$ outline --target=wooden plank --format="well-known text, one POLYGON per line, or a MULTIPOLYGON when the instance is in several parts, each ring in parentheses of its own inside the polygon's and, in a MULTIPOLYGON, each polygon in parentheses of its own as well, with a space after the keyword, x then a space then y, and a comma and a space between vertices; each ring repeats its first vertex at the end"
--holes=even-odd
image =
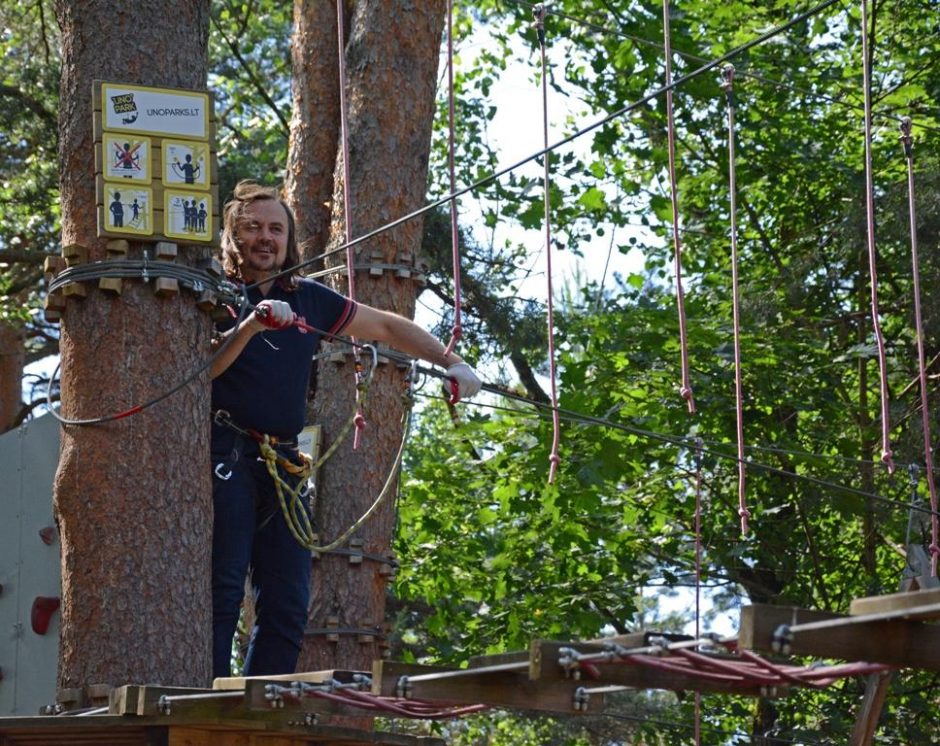
POLYGON ((850 604, 849 612, 852 616, 896 613, 900 618, 924 620, 931 619, 940 619, 940 588, 929 588, 927 589, 856 599, 850 604))
POLYGON ((940 626, 901 619, 876 619, 811 611, 796 608, 765 605, 754 605, 742 608, 738 639, 741 647, 758 651, 773 652, 774 633, 782 626, 789 626, 792 631, 789 654, 796 656, 811 656, 887 664, 896 666, 940 671, 940 626))
POLYGON ((268 693, 268 685, 279 684, 288 687, 290 682, 266 680, 262 678, 250 679, 246 684, 245 695, 246 707, 254 713, 277 712, 282 717, 287 717, 297 721, 303 721, 305 713, 344 715, 360 717, 364 715, 374 716, 378 713, 373 709, 359 706, 352 702, 343 702, 316 696, 305 696, 301 698, 284 695, 274 707, 268 693))
POLYGON ((285 682, 300 681, 308 683, 321 683, 334 679, 343 683, 353 682, 355 676, 360 674, 369 675, 362 672, 336 669, 288 674, 251 677, 221 677, 214 679, 212 689, 217 690, 245 690, 249 682, 259 680, 267 682, 285 682))
MULTIPOLYGON (((673 691, 696 691, 706 693, 731 693, 746 696, 765 696, 765 688, 756 683, 733 679, 715 680, 680 671, 669 671, 630 662, 628 658, 622 662, 594 664, 593 669, 598 675, 590 679, 592 674, 587 671, 580 671, 581 679, 575 683, 583 687, 618 686, 635 689, 655 689, 673 691)), ((541 682, 566 680, 567 673, 563 667, 557 664, 562 648, 571 648, 583 654, 602 652, 602 646, 594 644, 535 641, 532 646, 537 649, 533 657, 532 674, 541 682)), ((777 687, 779 695, 785 691, 785 687, 777 687)))
POLYGON ((518 673, 510 671, 476 672, 471 669, 453 669, 385 661, 374 661, 373 693, 391 697, 399 696, 397 689, 402 677, 408 677, 409 699, 422 700, 453 704, 479 704, 533 711, 566 713, 599 712, 603 709, 604 697, 600 694, 592 696, 587 707, 581 710, 575 710, 575 692, 584 685, 581 681, 533 682, 524 671, 518 673), (430 677, 415 680, 411 677, 430 677))

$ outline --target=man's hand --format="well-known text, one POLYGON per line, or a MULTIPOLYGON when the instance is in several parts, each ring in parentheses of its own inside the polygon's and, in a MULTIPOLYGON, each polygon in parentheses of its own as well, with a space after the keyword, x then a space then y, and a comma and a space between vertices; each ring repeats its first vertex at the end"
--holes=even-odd
POLYGON ((268 329, 279 330, 287 328, 291 326, 295 320, 295 316, 292 309, 289 304, 283 301, 273 300, 264 300, 257 305, 254 310, 254 318, 264 327, 268 329))
POLYGON ((461 399, 469 399, 476 395, 482 389, 482 381, 470 365, 465 362, 461 362, 449 366, 446 370, 446 374, 450 378, 452 383, 456 383, 456 390, 454 393, 453 401, 455 402, 461 399))

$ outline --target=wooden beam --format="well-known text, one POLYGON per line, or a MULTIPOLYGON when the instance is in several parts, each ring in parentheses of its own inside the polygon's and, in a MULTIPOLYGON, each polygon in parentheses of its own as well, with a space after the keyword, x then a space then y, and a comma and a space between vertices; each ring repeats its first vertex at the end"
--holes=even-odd
POLYGON ((433 701, 455 704, 480 704, 524 710, 575 714, 587 712, 595 713, 603 710, 604 698, 602 694, 593 695, 585 707, 576 709, 576 692, 583 687, 583 682, 573 681, 536 682, 529 679, 527 670, 494 670, 452 669, 384 661, 374 661, 373 693, 393 697, 400 696, 399 683, 406 677, 409 699, 433 701))
POLYGON ((877 614, 882 615, 893 613, 900 618, 921 620, 936 619, 940 618, 940 588, 929 588, 920 590, 856 599, 850 605, 849 611, 852 616, 877 614))
POLYGON ((787 654, 879 663, 902 667, 940 671, 940 625, 932 625, 893 616, 893 611, 887 618, 880 615, 852 616, 812 611, 797 608, 766 605, 755 605, 742 608, 738 641, 742 648, 766 652, 776 652, 774 644, 775 633, 782 627, 789 628, 790 643, 787 654))
POLYGON ((267 682, 285 682, 300 681, 308 683, 323 683, 334 679, 342 683, 351 683, 356 675, 367 675, 369 673, 338 669, 336 670, 326 670, 277 675, 249 677, 221 677, 214 679, 212 689, 217 690, 245 690, 248 683, 253 680, 263 680, 267 682))
POLYGON ((890 686, 891 676, 889 671, 868 675, 866 683, 866 688, 861 708, 857 717, 850 741, 850 746, 871 746, 884 703, 890 686))

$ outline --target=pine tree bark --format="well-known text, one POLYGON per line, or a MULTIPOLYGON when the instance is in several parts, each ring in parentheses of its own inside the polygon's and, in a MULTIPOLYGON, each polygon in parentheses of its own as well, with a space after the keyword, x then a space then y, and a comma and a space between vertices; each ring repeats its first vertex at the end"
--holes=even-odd
MULTIPOLYGON (((404 0, 360 0, 353 5, 346 47, 350 214, 353 237, 363 235, 421 207, 425 202, 431 129, 434 113, 439 51, 445 11, 444 0, 418 4, 404 0)), ((353 565, 347 556, 326 554, 315 561, 308 632, 299 666, 301 670, 347 668, 368 670, 383 650, 381 631, 384 621, 387 565, 368 559, 353 565), (329 641, 323 631, 333 624, 341 630, 338 643, 329 641)), ((322 543, 334 540, 371 506, 390 474, 402 436, 402 370, 386 364, 379 367, 370 388, 364 413, 367 425, 358 451, 347 441, 321 470, 316 523, 322 543)), ((347 353, 344 363, 321 363, 314 410, 327 446, 354 412, 355 393, 352 357, 347 353)), ((405 279, 388 270, 376 275, 360 270, 356 272, 356 300, 412 318, 418 289, 413 276, 405 279)), ((415 219, 355 247, 355 264, 405 264, 417 257, 424 221, 415 219)), ((383 557, 389 554, 395 523, 394 482, 388 499, 355 537, 362 540, 364 553, 383 557)), ((339 147, 333 181, 331 247, 345 242, 342 151, 339 147)), ((343 292, 348 291, 345 277, 337 271, 326 280, 343 292)), ((333 267, 346 263, 345 254, 328 260, 333 267)), ((310 54, 327 54, 319 47, 310 54)))
MULTIPOLYGON (((207 685, 210 674, 210 563, 211 511, 208 460, 208 375, 204 372, 179 392, 136 415, 101 425, 64 427, 54 498, 62 551, 62 614, 58 686, 78 690, 93 684, 159 683, 166 685, 207 685)), ((106 258, 104 240, 97 238, 92 117, 92 81, 98 79, 154 86, 206 89, 209 0, 173 0, 125 5, 95 0, 58 1, 55 12, 63 35, 59 159, 64 245, 79 244, 87 248, 88 261, 106 258)), ((121 412, 163 393, 197 370, 209 353, 210 323, 186 292, 161 299, 141 280, 124 280, 122 295, 106 294, 88 283, 86 299, 69 298, 61 322, 62 413, 66 418, 85 419, 121 412)), ((207 250, 181 246, 178 262, 188 262, 207 250)), ((147 244, 132 242, 128 257, 139 258, 147 244)))

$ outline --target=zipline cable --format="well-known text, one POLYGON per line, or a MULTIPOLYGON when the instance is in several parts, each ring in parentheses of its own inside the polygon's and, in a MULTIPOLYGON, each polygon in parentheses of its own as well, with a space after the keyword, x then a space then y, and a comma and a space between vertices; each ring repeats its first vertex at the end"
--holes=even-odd
MULTIPOLYGON (((143 403, 113 414, 81 419, 77 418, 67 418, 58 413, 53 405, 52 392, 53 383, 61 365, 61 360, 56 366, 48 381, 46 396, 46 407, 53 417, 63 425, 76 426, 83 426, 101 424, 122 419, 139 413, 168 398, 190 384, 206 371, 223 352, 232 341, 235 335, 231 335, 221 343, 218 349, 191 373, 176 385, 143 403)), ((244 319, 249 305, 247 300, 247 296, 243 294, 239 309, 239 314, 236 321, 236 326, 244 319)))
MULTIPOLYGON (((780 89, 802 94, 819 101, 837 106, 843 106, 860 111, 864 109, 863 105, 815 91, 811 89, 774 79, 751 71, 755 63, 751 62, 751 67, 740 67, 736 69, 737 78, 748 78, 780 89)), ((620 29, 604 26, 573 15, 553 10, 547 10, 546 14, 569 21, 574 24, 596 32, 629 40, 639 45, 651 47, 661 50, 665 49, 663 43, 624 32, 620 29)), ((708 58, 690 52, 674 49, 673 53, 685 59, 697 63, 707 62, 708 58)), ((904 117, 888 112, 873 112, 874 116, 900 123, 904 117)), ((535 3, 524 0, 504 0, 512 4, 533 7, 535 3)), ((919 124, 920 128, 940 135, 940 128, 919 124)))
MULTIPOLYGON (((791 471, 757 461, 749 460, 747 464, 749 468, 804 482, 836 492, 864 498, 907 511, 921 512, 930 515, 930 507, 912 506, 907 502, 891 498, 854 487, 791 471)), ((628 433, 643 438, 690 450, 695 447, 695 438, 680 436, 673 436, 642 429, 600 417, 588 415, 559 407, 560 416, 567 420, 576 424, 599 426, 628 433)), ((508 391, 492 384, 484 384, 482 390, 524 403, 538 409, 548 408, 548 405, 508 391)), ((727 461, 737 461, 738 457, 734 454, 713 448, 706 448, 702 449, 704 454, 727 461)), ((519 410, 492 404, 486 404, 478 402, 467 402, 468 406, 501 411, 518 414, 519 410)), ((444 377, 444 373, 419 366, 417 371, 437 377, 444 377)))
MULTIPOLYGON (((424 206, 397 218, 342 245, 285 269, 265 280, 272 280, 315 264, 337 253, 345 251, 351 246, 357 245, 445 205, 451 200, 481 188, 526 165, 625 115, 636 110, 665 93, 666 87, 662 87, 578 130, 545 148, 530 155, 473 183, 434 200, 424 206)), ((841 0, 824 0, 819 5, 794 17, 789 21, 765 32, 714 60, 685 75, 676 78, 670 87, 674 90, 688 82, 720 66, 729 60, 811 18, 841 0)), ((255 287, 251 284, 248 289, 255 287)))

